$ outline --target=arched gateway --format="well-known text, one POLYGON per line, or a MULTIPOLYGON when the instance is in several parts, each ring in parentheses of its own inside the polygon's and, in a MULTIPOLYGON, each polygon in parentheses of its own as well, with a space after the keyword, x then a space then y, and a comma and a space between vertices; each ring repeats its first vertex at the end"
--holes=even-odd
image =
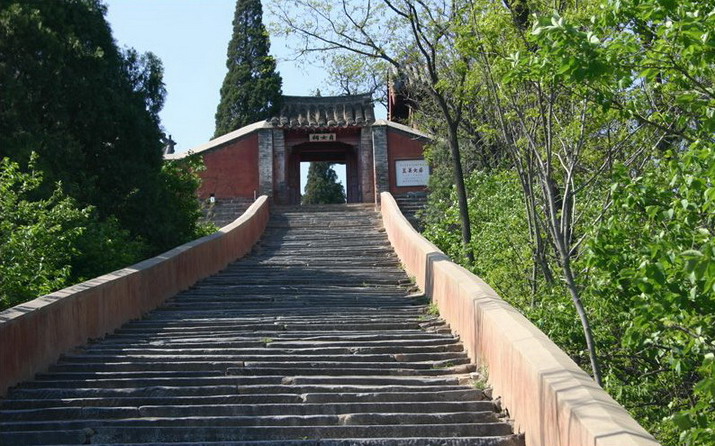
POLYGON ((346 197, 349 203, 376 202, 380 192, 389 191, 395 195, 424 190, 429 176, 429 169, 423 157, 424 144, 429 140, 428 136, 404 125, 389 121, 375 119, 371 95, 353 95, 351 96, 315 97, 284 96, 280 116, 252 124, 222 136, 184 153, 166 155, 165 159, 179 159, 196 153, 203 156, 206 168, 201 174, 203 182, 199 192, 200 198, 204 199, 212 195, 219 199, 252 199, 258 195, 269 195, 276 204, 299 204, 301 195, 300 186, 300 162, 325 161, 346 165, 346 197))

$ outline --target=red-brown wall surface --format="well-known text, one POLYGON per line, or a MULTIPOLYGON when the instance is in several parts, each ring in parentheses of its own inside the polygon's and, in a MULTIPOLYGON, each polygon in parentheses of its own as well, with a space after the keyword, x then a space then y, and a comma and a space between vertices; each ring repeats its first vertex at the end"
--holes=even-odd
POLYGON ((216 198, 254 198, 254 192, 258 191, 259 185, 258 162, 258 134, 255 132, 236 141, 203 154, 204 163, 207 169, 200 174, 203 181, 199 191, 199 199, 205 199, 213 193, 216 198))
POLYGON ((424 159, 423 153, 425 141, 406 134, 400 131, 388 127, 387 134, 388 159, 389 169, 389 191, 394 195, 399 195, 409 192, 426 190, 424 186, 409 186, 397 187, 396 180, 395 161, 402 160, 409 160, 424 159))

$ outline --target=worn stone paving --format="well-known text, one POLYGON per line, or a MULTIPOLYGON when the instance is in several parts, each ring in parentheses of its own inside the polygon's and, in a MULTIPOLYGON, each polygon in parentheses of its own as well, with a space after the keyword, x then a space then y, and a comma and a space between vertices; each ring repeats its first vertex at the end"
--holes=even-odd
POLYGON ((501 418, 497 407, 471 382, 474 369, 458 341, 439 317, 428 314, 425 300, 410 294, 411 284, 380 228, 379 216, 362 205, 275 209, 264 237, 251 255, 173 298, 141 320, 130 322, 113 334, 66 355, 46 372, 14 389, 0 403, 0 445, 64 444, 313 445, 444 445, 523 446, 523 437, 513 434, 511 426, 501 418))

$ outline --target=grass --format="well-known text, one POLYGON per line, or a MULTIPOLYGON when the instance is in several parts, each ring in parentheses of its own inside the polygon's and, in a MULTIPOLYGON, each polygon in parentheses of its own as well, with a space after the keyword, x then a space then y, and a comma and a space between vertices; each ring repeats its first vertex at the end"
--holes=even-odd
POLYGON ((450 360, 448 360, 443 362, 432 365, 432 369, 446 369, 452 367, 456 365, 456 363, 450 360))
POLYGON ((484 390, 490 387, 488 384, 488 370, 483 366, 479 366, 479 370, 475 373, 475 377, 472 380, 472 386, 476 389, 480 390, 484 390))
POLYGON ((426 314, 434 316, 439 316, 439 309, 436 303, 432 302, 428 305, 427 309, 426 314))

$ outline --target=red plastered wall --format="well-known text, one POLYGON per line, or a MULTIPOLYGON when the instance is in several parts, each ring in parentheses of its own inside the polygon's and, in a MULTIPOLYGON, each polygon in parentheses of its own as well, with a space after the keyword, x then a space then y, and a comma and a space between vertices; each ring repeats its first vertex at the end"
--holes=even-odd
POLYGON ((203 181, 199 191, 199 199, 206 199, 212 192, 218 199, 233 198, 254 198, 254 191, 258 191, 259 185, 258 162, 258 134, 254 133, 245 137, 219 148, 203 154, 206 170, 200 174, 203 181))
POLYGON ((393 195, 397 195, 415 191, 423 191, 427 187, 419 186, 397 187, 396 180, 395 161, 402 160, 408 160, 423 159, 423 154, 425 143, 423 140, 417 139, 402 132, 388 127, 387 132, 388 157, 389 169, 389 185, 390 191, 393 195))

